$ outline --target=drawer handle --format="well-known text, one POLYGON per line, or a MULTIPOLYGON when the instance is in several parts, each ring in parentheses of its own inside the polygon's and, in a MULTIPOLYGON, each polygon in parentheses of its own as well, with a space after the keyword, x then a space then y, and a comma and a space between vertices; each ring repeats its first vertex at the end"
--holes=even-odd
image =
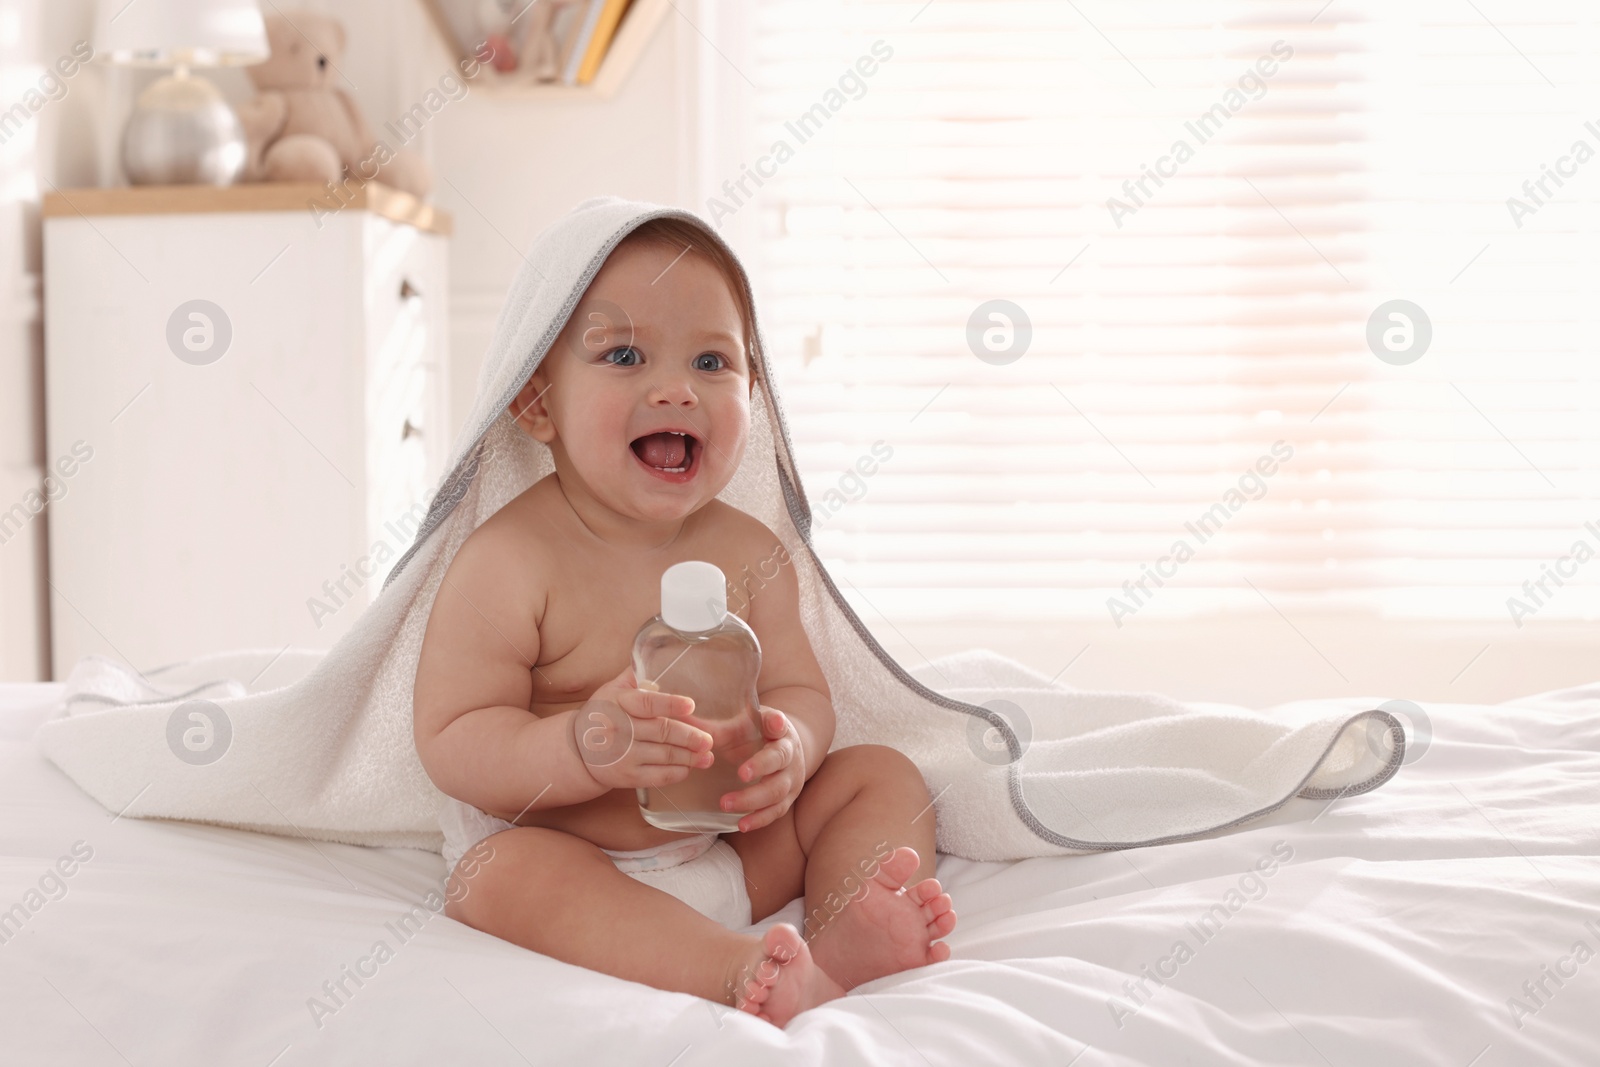
POLYGON ((409 279, 402 279, 399 294, 401 300, 407 300, 422 297, 420 291, 410 283, 409 279))
POLYGON ((412 424, 407 417, 403 424, 401 438, 402 442, 413 436, 421 437, 423 434, 422 428, 412 424))

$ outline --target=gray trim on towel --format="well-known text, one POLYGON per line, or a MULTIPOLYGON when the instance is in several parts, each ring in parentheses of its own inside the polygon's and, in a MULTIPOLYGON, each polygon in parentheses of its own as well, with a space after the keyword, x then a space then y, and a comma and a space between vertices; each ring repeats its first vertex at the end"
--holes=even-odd
MULTIPOLYGON (((810 537, 811 509, 791 469, 794 450, 757 328, 752 320, 752 364, 756 366, 778 443, 774 450, 778 477, 788 515, 827 593, 860 640, 895 680, 929 703, 981 719, 1003 736, 1011 759, 1008 769, 1009 795, 1016 814, 1033 834, 1054 846, 1087 851, 1109 851, 1190 840, 1235 827, 1280 808, 1295 796, 1329 800, 1371 791, 1390 779, 1402 765, 1405 749, 1404 728, 1391 714, 1375 709, 1353 714, 1331 738, 1326 750, 1295 788, 1273 803, 1227 822, 1195 831, 1138 841, 1083 841, 1060 833, 1046 826, 1026 800, 1018 764, 1024 751, 1021 742, 1004 718, 988 708, 955 700, 928 688, 904 669, 880 644, 842 594, 816 552, 810 537), (1363 781, 1337 790, 1304 786, 1346 730, 1369 716, 1388 726, 1395 747, 1384 767, 1363 781)), ((698 226, 741 264, 741 281, 754 317, 755 301, 738 255, 693 213, 669 208, 641 214, 616 229, 591 259, 501 397, 478 429, 473 443, 442 482, 413 541, 384 580, 385 589, 403 571, 420 548, 463 499, 479 471, 484 440, 496 421, 508 417, 507 408, 547 354, 615 246, 631 231, 652 218, 675 217, 698 226)))

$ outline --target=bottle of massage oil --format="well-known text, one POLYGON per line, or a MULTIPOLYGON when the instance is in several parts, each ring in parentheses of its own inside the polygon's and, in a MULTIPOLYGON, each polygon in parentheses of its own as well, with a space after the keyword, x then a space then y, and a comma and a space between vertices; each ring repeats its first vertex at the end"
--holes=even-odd
POLYGON ((761 662, 760 644, 751 628, 728 610, 724 572, 710 562, 688 561, 669 567, 661 578, 661 613, 641 627, 634 642, 632 660, 638 688, 688 696, 694 701, 693 717, 713 736, 713 764, 706 768, 691 767, 685 780, 665 787, 636 789, 643 818, 652 825, 672 831, 720 833, 737 830, 738 821, 747 811, 721 811, 721 796, 755 785, 759 776, 747 782, 738 779, 738 767, 762 747, 757 679, 761 662))

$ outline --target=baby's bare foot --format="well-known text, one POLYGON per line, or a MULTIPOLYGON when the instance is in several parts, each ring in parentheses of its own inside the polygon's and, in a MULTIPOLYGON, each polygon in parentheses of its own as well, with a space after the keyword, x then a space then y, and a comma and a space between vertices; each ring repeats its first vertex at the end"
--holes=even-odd
POLYGON ((868 883, 865 895, 850 901, 813 936, 810 947, 818 964, 847 990, 885 975, 946 960, 950 955, 949 945, 935 940, 950 934, 956 923, 956 913, 937 879, 931 877, 909 887, 904 884, 921 862, 915 849, 902 846, 884 860, 868 883))
POLYGON ((798 1013, 844 995, 844 989, 817 965, 808 947, 794 926, 779 922, 769 928, 761 941, 739 969, 734 980, 735 1006, 782 1028, 798 1013))

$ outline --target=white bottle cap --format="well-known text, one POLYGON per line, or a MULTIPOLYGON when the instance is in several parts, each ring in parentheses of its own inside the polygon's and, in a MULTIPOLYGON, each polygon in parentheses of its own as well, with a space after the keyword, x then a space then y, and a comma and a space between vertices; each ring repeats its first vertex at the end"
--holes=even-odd
POLYGON ((688 561, 670 566, 663 574, 661 582, 661 618, 669 627, 684 632, 699 632, 712 629, 721 624, 727 612, 726 580, 722 571, 712 563, 701 561, 688 561))

